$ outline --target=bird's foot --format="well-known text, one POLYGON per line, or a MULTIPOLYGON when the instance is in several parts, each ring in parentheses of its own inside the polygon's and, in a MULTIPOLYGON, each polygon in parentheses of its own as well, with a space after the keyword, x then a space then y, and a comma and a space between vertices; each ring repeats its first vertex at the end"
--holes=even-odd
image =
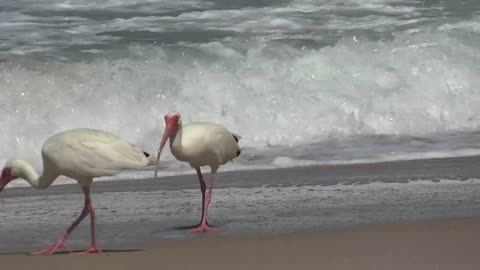
MULTIPOLYGON (((202 224, 202 220, 201 222, 194 226, 191 227, 196 227, 194 228, 199 227, 202 225, 202 224)), ((212 226, 207 222, 209 221, 206 221, 206 225, 210 227, 212 226)))
POLYGON ((67 250, 69 252, 73 251, 72 250, 68 248, 65 244, 63 240, 58 240, 56 243, 49 247, 48 248, 37 251, 30 253, 30 255, 51 255, 55 253, 59 248, 63 248, 67 250))
POLYGON ((205 232, 219 232, 220 230, 221 229, 211 227, 211 226, 206 223, 201 223, 200 225, 193 229, 189 231, 190 233, 205 232))
POLYGON ((80 255, 85 254, 102 253, 103 253, 103 251, 97 247, 96 246, 92 246, 94 247, 91 247, 85 251, 81 252, 71 253, 73 254, 80 255))

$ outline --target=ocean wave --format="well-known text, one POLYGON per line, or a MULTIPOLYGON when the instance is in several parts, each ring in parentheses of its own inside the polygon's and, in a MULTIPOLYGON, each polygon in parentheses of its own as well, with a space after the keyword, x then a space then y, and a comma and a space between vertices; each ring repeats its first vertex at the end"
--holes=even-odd
POLYGON ((91 127, 109 130, 153 152, 156 148, 163 129, 163 115, 170 111, 180 111, 185 121, 212 121, 225 125, 231 130, 242 135, 242 146, 259 150, 273 146, 292 146, 317 142, 335 138, 369 135, 422 135, 436 133, 474 131, 480 127, 479 59, 478 48, 472 40, 446 31, 422 31, 413 33, 406 31, 394 34, 393 38, 379 41, 354 36, 344 37, 334 45, 316 49, 300 48, 286 44, 272 44, 258 40, 241 47, 215 42, 168 47, 146 46, 130 46, 127 51, 109 52, 116 53, 117 57, 103 56, 91 61, 67 62, 40 62, 33 60, 14 60, 0 64, 0 112, 3 117, 0 138, 4 146, 0 151, 1 158, 21 157, 40 165, 39 150, 43 141, 54 132, 76 127, 91 127))

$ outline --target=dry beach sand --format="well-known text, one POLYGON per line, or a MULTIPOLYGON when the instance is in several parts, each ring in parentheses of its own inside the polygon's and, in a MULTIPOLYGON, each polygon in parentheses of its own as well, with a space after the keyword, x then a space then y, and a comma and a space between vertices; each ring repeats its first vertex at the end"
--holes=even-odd
POLYGON ((69 255, 65 254, 50 256, 4 255, 0 257, 2 269, 14 270, 19 269, 83 269, 113 269, 117 270, 130 269, 206 269, 229 269, 233 270, 260 269, 359 269, 388 269, 392 270, 407 269, 437 270, 442 269, 480 269, 480 257, 477 253, 480 249, 480 219, 453 219, 453 220, 374 226, 345 230, 289 234, 288 235, 215 238, 204 238, 200 236, 194 240, 170 241, 154 244, 131 245, 132 250, 120 249, 108 251, 103 254, 87 255, 69 255))

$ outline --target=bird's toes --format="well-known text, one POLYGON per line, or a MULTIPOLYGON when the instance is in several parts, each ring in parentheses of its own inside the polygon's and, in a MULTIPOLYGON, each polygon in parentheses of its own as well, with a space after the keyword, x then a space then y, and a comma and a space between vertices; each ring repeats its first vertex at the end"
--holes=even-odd
POLYGON ((45 249, 44 249, 30 253, 30 255, 51 255, 55 253, 59 248, 63 248, 70 252, 73 251, 67 247, 64 242, 60 241, 59 241, 57 242, 51 246, 45 249))
POLYGON ((189 231, 191 233, 209 232, 219 232, 220 230, 221 229, 211 227, 207 224, 202 224, 197 227, 189 231))
POLYGON ((76 255, 89 254, 98 253, 102 253, 104 252, 100 249, 96 247, 91 247, 85 251, 82 252, 70 253, 76 255))

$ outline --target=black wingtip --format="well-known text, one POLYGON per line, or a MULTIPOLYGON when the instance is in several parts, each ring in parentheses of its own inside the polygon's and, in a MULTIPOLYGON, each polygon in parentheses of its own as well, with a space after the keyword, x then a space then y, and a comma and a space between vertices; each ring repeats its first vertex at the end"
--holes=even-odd
POLYGON ((232 134, 232 135, 237 143, 239 142, 239 138, 235 135, 232 134))
POLYGON ((237 157, 241 154, 241 150, 238 150, 237 153, 237 157))
POLYGON ((147 158, 150 157, 150 154, 146 152, 143 152, 144 154, 147 158))

